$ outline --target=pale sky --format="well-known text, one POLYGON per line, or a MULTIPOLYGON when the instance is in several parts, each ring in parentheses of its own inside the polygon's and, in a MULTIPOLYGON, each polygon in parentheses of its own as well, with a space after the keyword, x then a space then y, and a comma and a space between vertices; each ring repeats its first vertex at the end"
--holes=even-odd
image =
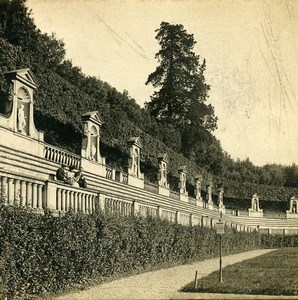
POLYGON ((150 97, 154 88, 145 85, 148 75, 155 70, 157 63, 154 56, 160 47, 155 39, 156 31, 162 21, 183 25, 188 33, 192 33, 197 43, 194 51, 206 60, 207 68, 205 73, 206 81, 211 87, 208 100, 215 108, 215 113, 219 120, 215 135, 220 141, 224 150, 234 158, 244 159, 248 157, 254 164, 261 165, 268 163, 298 164, 298 54, 297 49, 298 27, 298 0, 246 0, 183 0, 121 0, 27 0, 27 5, 32 11, 36 25, 42 32, 53 33, 65 42, 66 56, 87 75, 95 76, 115 87, 121 92, 126 89, 141 107, 150 97))

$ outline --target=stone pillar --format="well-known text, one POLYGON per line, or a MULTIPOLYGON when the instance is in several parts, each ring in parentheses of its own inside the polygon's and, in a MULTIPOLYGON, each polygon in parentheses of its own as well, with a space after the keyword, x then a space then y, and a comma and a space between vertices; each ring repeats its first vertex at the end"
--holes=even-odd
POLYGON ((12 178, 8 178, 8 205, 13 205, 14 203, 14 180, 12 178))
POLYGON ((46 199, 45 204, 45 208, 55 215, 58 213, 56 209, 57 188, 56 184, 52 182, 48 181, 47 180, 45 187, 45 197, 46 199))
POLYGON ((61 208, 60 206, 61 211, 66 211, 66 194, 65 190, 62 190, 61 193, 61 208))
POLYGON ((56 197, 56 210, 59 211, 61 210, 61 206, 63 190, 59 188, 57 188, 56 197))
POLYGON ((37 208, 41 210, 43 209, 43 186, 42 184, 38 184, 37 187, 37 208))
POLYGON ((8 194, 7 189, 7 177, 3 176, 2 178, 1 176, 1 203, 5 205, 9 204, 8 203, 8 199, 7 194, 8 194))
POLYGON ((20 206, 24 207, 25 205, 26 207, 26 181, 22 180, 21 183, 21 187, 20 202, 20 206))
POLYGON ((38 184, 34 183, 32 185, 32 208, 35 208, 33 209, 37 208, 37 185, 38 184))
POLYGON ((20 180, 18 179, 16 179, 14 183, 14 202, 15 206, 20 206, 20 193, 21 195, 20 186, 20 180))
POLYGON ((26 206, 30 208, 32 207, 32 184, 31 182, 27 182, 27 187, 26 202, 26 206))
POLYGON ((181 212, 177 211, 176 212, 175 220, 176 224, 180 224, 180 213, 181 212))
POLYGON ((189 225, 192 226, 193 226, 193 214, 190 214, 189 219, 189 225))

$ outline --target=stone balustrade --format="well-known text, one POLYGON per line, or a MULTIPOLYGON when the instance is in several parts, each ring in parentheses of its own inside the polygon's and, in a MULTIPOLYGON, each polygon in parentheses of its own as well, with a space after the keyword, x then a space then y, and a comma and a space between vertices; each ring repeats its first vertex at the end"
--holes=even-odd
POLYGON ((157 217, 158 213, 158 208, 156 207, 141 205, 139 205, 139 215, 144 217, 148 216, 157 217))
POLYGON ((64 164, 69 166, 73 166, 77 168, 80 166, 81 158, 80 156, 75 154, 51 145, 45 144, 44 151, 44 158, 51 161, 55 162, 59 164, 64 164))
POLYGON ((128 174, 122 171, 114 169, 114 168, 107 166, 106 167, 106 178, 109 179, 116 181, 121 182, 125 184, 128 184, 128 174))
POLYGON ((98 193, 90 192, 82 189, 70 187, 65 187, 57 184, 56 199, 56 211, 61 212, 65 212, 69 211, 78 212, 89 214, 93 213, 99 208, 98 193))
POLYGON ((0 181, 0 196, 1 204, 4 205, 18 206, 30 208, 38 210, 42 213, 45 206, 43 195, 45 191, 45 186, 44 182, 38 180, 32 179, 18 175, 11 174, 9 173, 1 172, 0 181))
POLYGON ((102 202, 101 207, 106 213, 117 214, 123 216, 130 216, 133 212, 133 202, 122 199, 117 199, 107 196, 109 197, 104 197, 103 195, 103 204, 102 202))

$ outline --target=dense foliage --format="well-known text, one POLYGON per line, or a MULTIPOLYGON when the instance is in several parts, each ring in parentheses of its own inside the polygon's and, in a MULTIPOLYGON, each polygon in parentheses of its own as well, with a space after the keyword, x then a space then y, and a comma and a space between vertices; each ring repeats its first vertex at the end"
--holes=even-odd
MULTIPOLYGON (((36 27, 24 0, 1 0, 0 5, 0 98, 7 97, 8 86, 3 73, 20 68, 30 67, 38 80, 39 86, 35 94, 35 121, 38 129, 45 131, 45 138, 47 142, 75 152, 80 148, 82 131, 81 126, 81 115, 88 111, 99 110, 104 123, 102 135, 102 154, 107 157, 107 163, 125 169, 128 155, 126 142, 132 136, 140 136, 143 142, 142 161, 142 167, 145 172, 146 180, 156 181, 158 167, 156 158, 159 153, 168 153, 170 160, 169 177, 172 189, 177 188, 177 168, 182 165, 187 165, 189 184, 192 184, 193 178, 200 172, 204 178, 203 185, 210 181, 212 176, 216 184, 225 183, 226 197, 244 197, 249 200, 256 190, 263 199, 277 198, 285 201, 294 194, 294 190, 290 189, 285 190, 281 187, 274 187, 273 185, 297 187, 298 183, 298 169, 295 165, 287 167, 269 165, 262 168, 253 166, 249 160, 235 162, 223 151, 220 144, 209 131, 204 128, 203 123, 191 128, 192 121, 180 131, 172 124, 157 121, 145 110, 140 108, 126 91, 120 92, 98 78, 84 75, 80 69, 64 58, 65 51, 63 42, 59 40, 53 35, 42 34, 36 27), (258 186, 259 183, 270 185, 270 187, 258 186)), ((200 109, 189 109, 196 112, 206 114, 200 105, 204 105, 209 87, 204 80, 204 73, 205 63, 197 64, 198 68, 194 76, 200 76, 202 91, 196 91, 194 99, 198 99, 200 109)), ((184 117, 203 121, 201 117, 195 114, 189 114, 184 117)), ((187 39, 194 44, 193 37, 184 32, 187 39)))
MULTIPOLYGON (((218 237, 214 229, 196 226, 191 227, 174 224, 157 218, 121 217, 99 214, 90 215, 70 214, 59 217, 54 217, 47 214, 42 216, 20 208, 2 207, 0 211, 0 254, 1 262, 0 267, 3 293, 7 294, 8 298, 19 297, 23 299, 27 295, 53 293, 68 288, 83 286, 93 281, 100 281, 110 278, 183 263, 219 256, 218 237)), ((283 237, 283 243, 279 243, 281 237, 275 236, 264 238, 257 233, 236 232, 233 228, 226 228, 222 254, 229 254, 262 247, 262 242, 267 247, 284 246, 288 237, 283 237)))

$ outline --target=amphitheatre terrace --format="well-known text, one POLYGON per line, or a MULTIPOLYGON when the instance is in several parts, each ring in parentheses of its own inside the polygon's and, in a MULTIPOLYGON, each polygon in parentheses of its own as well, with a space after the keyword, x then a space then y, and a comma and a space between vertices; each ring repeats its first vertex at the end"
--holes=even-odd
POLYGON ((55 215, 63 214, 69 210, 82 212, 87 214, 99 209, 124 215, 136 214, 142 216, 150 215, 185 225, 197 225, 209 227, 214 227, 220 218, 226 225, 238 230, 250 232, 256 230, 261 233, 282 234, 298 234, 298 217, 297 208, 298 198, 292 197, 289 201, 289 209, 280 217, 267 215, 260 207, 260 203, 258 194, 251 195, 251 207, 246 211, 236 211, 225 207, 224 189, 213 190, 211 185, 202 187, 202 178, 199 174, 194 179, 194 197, 189 196, 186 187, 187 171, 185 166, 179 167, 179 192, 170 190, 167 178, 167 168, 170 163, 167 153, 163 153, 156 158, 159 163, 158 185, 146 182, 140 168, 142 144, 139 137, 131 137, 127 142, 130 155, 127 171, 120 171, 106 165, 105 158, 101 156, 100 149, 102 122, 97 111, 85 113, 82 117, 84 132, 82 140, 81 156, 48 144, 44 142, 44 134, 36 129, 33 116, 34 108, 34 91, 37 87, 37 83, 30 69, 21 69, 6 74, 10 81, 11 89, 11 97, 2 103, 0 117, 0 189, 1 202, 5 205, 21 206, 30 208, 42 214, 46 209, 55 215), (88 188, 74 187, 55 178, 56 171, 62 164, 78 168, 82 167, 88 183, 88 188), (213 201, 215 191, 217 202, 213 201), (204 189, 204 198, 202 192, 204 189))

